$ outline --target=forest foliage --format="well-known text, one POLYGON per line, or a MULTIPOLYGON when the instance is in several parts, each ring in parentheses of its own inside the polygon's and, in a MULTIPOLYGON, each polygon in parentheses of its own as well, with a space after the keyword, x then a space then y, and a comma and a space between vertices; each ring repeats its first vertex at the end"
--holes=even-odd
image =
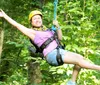
MULTIPOLYGON (((81 54, 88 60, 92 63, 100 65, 100 1, 98 0, 58 0, 57 15, 57 19, 63 32, 63 38, 62 42, 66 45, 65 49, 74 52, 81 54)), ((30 44, 29 39, 23 35, 15 28, 9 24, 4 20, 0 19, 0 26, 3 28, 4 32, 4 37, 3 50, 1 59, 0 64, 0 85, 26 85, 28 82, 27 75, 28 77, 27 70, 27 63, 32 57, 31 58, 28 51, 28 47, 30 44)), ((53 3, 55 1, 51 0, 10 0, 4 1, 6 0, 1 0, 0 3, 0 8, 1 8, 11 17, 18 22, 28 27, 32 27, 31 26, 28 20, 28 16, 31 11, 36 9, 40 10, 43 14, 43 23, 50 29, 52 25, 54 8, 53 3)), ((69 65, 65 64, 62 66, 57 67, 53 67, 48 64, 43 60, 41 59, 37 59, 39 62, 41 66, 40 66, 42 73, 42 79, 43 77, 42 84, 45 85, 64 85, 68 79, 69 80, 71 77, 72 69, 73 65, 69 65)), ((100 72, 91 70, 83 69, 82 69, 79 76, 77 81, 78 85, 100 85, 100 72)))

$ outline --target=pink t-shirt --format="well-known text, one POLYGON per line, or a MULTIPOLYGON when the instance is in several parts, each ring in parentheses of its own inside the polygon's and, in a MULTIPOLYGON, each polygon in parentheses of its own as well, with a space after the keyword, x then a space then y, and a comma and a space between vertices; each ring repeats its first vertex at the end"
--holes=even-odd
MULTIPOLYGON (((49 31, 36 31, 36 34, 34 39, 34 43, 39 47, 49 38, 53 36, 54 32, 47 30, 49 31)), ((44 56, 46 56, 46 55, 57 47, 57 44, 55 40, 53 40, 43 51, 44 56)))

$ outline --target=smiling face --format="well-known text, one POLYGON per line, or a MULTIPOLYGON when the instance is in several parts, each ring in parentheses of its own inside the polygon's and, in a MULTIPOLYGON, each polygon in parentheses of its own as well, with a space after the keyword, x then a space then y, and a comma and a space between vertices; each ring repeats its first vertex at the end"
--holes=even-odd
POLYGON ((33 27, 37 27, 38 28, 42 26, 42 19, 41 15, 36 15, 32 17, 31 22, 31 23, 33 27))

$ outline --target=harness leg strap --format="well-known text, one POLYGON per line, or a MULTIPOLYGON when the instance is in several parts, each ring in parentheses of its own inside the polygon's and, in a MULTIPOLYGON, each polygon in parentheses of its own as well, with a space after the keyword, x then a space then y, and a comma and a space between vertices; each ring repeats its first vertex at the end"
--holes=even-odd
POLYGON ((64 62, 63 62, 61 54, 59 52, 59 48, 57 48, 57 54, 56 58, 59 66, 64 64, 64 62))

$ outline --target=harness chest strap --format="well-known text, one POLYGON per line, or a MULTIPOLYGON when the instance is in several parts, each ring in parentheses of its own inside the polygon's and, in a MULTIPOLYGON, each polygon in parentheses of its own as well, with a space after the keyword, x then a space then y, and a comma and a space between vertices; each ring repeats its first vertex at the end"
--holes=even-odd
POLYGON ((40 48, 42 51, 54 40, 56 40, 56 41, 58 45, 57 50, 57 54, 56 58, 59 65, 61 65, 65 62, 63 62, 62 57, 59 51, 60 46, 58 42, 59 42, 57 38, 57 37, 54 36, 56 35, 52 36, 52 37, 47 39, 40 47, 40 48), (56 38, 57 39, 55 39, 55 38, 56 38))
POLYGON ((47 39, 40 47, 40 49, 43 51, 54 39, 55 41, 55 37, 53 35, 52 37, 47 39))

